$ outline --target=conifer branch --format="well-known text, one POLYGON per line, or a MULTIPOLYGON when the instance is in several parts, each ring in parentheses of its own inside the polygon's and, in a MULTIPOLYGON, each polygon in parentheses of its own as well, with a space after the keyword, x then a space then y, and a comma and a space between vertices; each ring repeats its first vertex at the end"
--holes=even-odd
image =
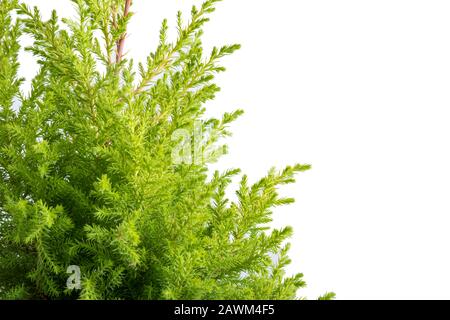
MULTIPOLYGON (((292 228, 272 229, 270 225, 274 208, 292 203, 294 199, 279 196, 279 187, 294 182, 295 174, 309 169, 309 165, 296 165, 280 171, 274 169, 252 185, 245 174, 238 185, 235 200, 228 198, 228 193, 240 171, 231 169, 208 180, 209 164, 215 162, 224 152, 217 139, 230 135, 227 128, 243 111, 239 110, 203 121, 206 102, 212 100, 220 89, 214 82, 215 75, 226 70, 218 63, 221 58, 239 49, 239 44, 214 48, 206 58, 201 41, 203 27, 219 0, 205 0, 201 6, 192 8, 189 22, 184 23, 180 12, 177 16, 178 38, 172 42, 167 41, 168 22, 162 22, 159 46, 136 69, 131 62, 125 66, 124 48, 133 0, 71 0, 77 5, 78 15, 73 19, 59 19, 55 11, 48 21, 43 20, 38 8, 31 9, 20 0, 0 0, 0 168, 0 299, 99 299, 106 300, 153 299, 162 300, 185 299, 274 300, 296 299, 298 289, 305 286, 302 273, 287 278, 285 268, 290 263, 287 240, 292 236, 292 228), (32 79, 30 96, 21 94, 19 71, 22 35, 31 37, 33 42, 29 49, 41 65, 40 72, 32 79), (79 269, 70 276, 71 266, 79 269), (118 100, 127 101, 127 105, 117 104, 118 100), (98 31, 105 39, 97 39, 98 31), (108 72, 100 70, 105 64, 108 72)), ((333 299, 334 295, 328 292, 320 299, 333 299)))
MULTIPOLYGON (((120 63, 123 57, 123 53, 125 44, 125 40, 127 36, 126 30, 122 36, 119 40, 117 44, 117 49, 116 62, 119 63, 120 63)), ((126 19, 130 13, 130 8, 132 4, 132 0, 125 0, 124 13, 124 18, 126 19)))

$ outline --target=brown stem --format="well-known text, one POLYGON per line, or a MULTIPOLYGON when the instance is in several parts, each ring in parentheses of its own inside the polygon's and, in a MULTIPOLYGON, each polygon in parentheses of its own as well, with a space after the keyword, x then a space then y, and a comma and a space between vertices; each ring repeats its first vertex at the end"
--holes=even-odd
MULTIPOLYGON (((122 60, 123 56, 124 47, 125 41, 127 35, 126 32, 125 32, 119 40, 117 45, 117 49, 116 62, 118 63, 122 60)), ((132 2, 132 0, 125 0, 124 16, 125 18, 129 15, 130 9, 132 2)))

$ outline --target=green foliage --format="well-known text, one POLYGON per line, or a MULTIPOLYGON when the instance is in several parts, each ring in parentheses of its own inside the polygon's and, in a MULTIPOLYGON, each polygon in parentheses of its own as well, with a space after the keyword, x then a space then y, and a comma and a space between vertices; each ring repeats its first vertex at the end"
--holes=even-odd
MULTIPOLYGON (((237 200, 232 202, 225 196, 234 176, 239 175, 239 170, 231 170, 208 177, 208 161, 215 161, 220 153, 204 162, 173 164, 172 152, 179 142, 172 136, 181 129, 194 133, 196 124, 203 118, 201 130, 215 132, 201 139, 203 146, 212 146, 229 134, 228 127, 242 112, 227 113, 220 119, 205 119, 204 103, 214 98, 219 88, 213 81, 216 74, 225 70, 219 60, 239 49, 238 45, 222 46, 205 55, 201 42, 202 29, 218 0, 207 0, 198 8, 194 7, 186 24, 178 13, 178 38, 172 43, 167 40, 167 20, 162 23, 159 45, 143 64, 135 65, 129 58, 116 59, 117 43, 124 37, 131 14, 126 15, 121 0, 72 0, 78 14, 75 19, 59 19, 55 11, 49 20, 43 20, 38 9, 13 0, 0 0, 0 296, 5 299, 293 299, 304 284, 301 273, 288 278, 283 271, 289 263, 287 241, 293 229, 270 230, 269 226, 273 207, 292 203, 293 199, 279 197, 277 186, 293 182, 295 173, 309 169, 308 165, 295 165, 279 172, 274 169, 252 186, 244 175, 236 192, 237 200), (19 88, 23 80, 17 77, 21 34, 32 37, 34 43, 26 49, 34 55, 40 68, 32 83, 31 93, 24 95, 19 88), (81 290, 67 288, 67 269, 71 264, 81 268, 81 290)), ((330 293, 322 298, 334 298, 330 293)))

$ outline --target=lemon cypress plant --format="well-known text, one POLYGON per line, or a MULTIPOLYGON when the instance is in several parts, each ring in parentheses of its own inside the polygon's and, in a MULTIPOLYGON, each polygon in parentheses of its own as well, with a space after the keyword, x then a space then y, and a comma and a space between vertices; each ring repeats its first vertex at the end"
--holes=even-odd
MULTIPOLYGON (((75 18, 60 19, 55 11, 47 21, 43 19, 38 8, 30 8, 25 1, 0 0, 0 298, 7 299, 294 299, 304 284, 302 274, 287 276, 284 270, 289 263, 287 239, 293 234, 290 227, 277 230, 269 229, 273 207, 292 203, 293 199, 279 196, 277 186, 294 182, 294 174, 309 169, 309 165, 294 165, 278 171, 274 169, 253 185, 238 169, 208 174, 208 166, 226 152, 220 140, 229 135, 228 126, 243 112, 239 110, 217 118, 206 118, 204 103, 214 98, 219 88, 214 82, 215 75, 225 70, 220 63, 221 59, 239 49, 239 45, 224 46, 205 53, 201 44, 202 29, 218 0, 208 0, 193 9, 186 23, 180 12, 177 16, 178 36, 173 42, 168 41, 168 21, 162 22, 159 45, 144 63, 136 64, 124 54, 128 24, 132 16, 131 0, 71 0, 78 12, 75 18), (31 52, 39 65, 39 71, 32 81, 30 94, 21 92, 22 79, 18 75, 22 35, 30 37, 34 42, 25 49, 31 52), (234 176, 241 176, 234 202, 225 196, 234 176)), ((323 299, 333 298, 328 293, 323 299)))

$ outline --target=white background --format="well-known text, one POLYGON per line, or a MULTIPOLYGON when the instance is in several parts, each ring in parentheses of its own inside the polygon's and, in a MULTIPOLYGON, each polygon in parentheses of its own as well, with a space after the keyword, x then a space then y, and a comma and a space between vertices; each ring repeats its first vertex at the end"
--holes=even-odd
MULTIPOLYGON (((301 294, 313 299, 326 291, 336 291, 338 299, 450 299, 450 232, 450 125, 450 2, 442 0, 309 0, 224 0, 207 26, 204 39, 206 47, 237 42, 243 45, 242 50, 224 61, 229 71, 218 78, 223 90, 209 107, 217 114, 237 108, 245 108, 246 114, 233 127, 235 135, 229 140, 230 154, 219 163, 219 168, 240 167, 254 179, 264 175, 272 165, 279 167, 297 162, 313 164, 313 170, 299 175, 297 184, 284 190, 285 194, 296 197, 296 204, 276 210, 275 225, 293 224, 296 232, 293 242, 291 271, 302 271, 309 286, 301 294)), ((177 9, 188 11, 195 0, 134 0, 135 15, 127 44, 128 54, 141 61, 155 46, 160 23, 165 16, 173 23, 177 9)), ((27 0, 27 4, 39 4, 47 13, 50 8, 57 8, 70 15, 69 1, 27 0)), ((29 57, 23 56, 23 74, 30 76, 35 70, 29 57)))

